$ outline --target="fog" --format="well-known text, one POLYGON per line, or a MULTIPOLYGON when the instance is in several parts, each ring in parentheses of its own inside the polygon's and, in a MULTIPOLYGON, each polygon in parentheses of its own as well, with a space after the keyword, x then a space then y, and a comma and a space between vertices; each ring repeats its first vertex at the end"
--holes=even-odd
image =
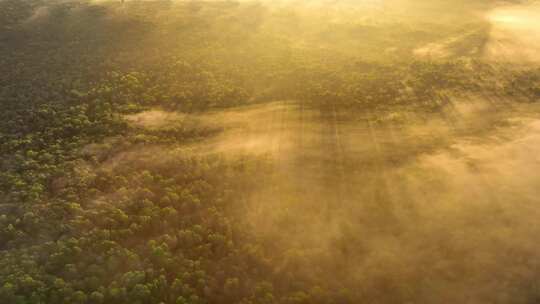
MULTIPOLYGON (((128 117, 137 127, 150 128, 162 127, 192 119, 203 125, 218 126, 223 131, 211 139, 188 145, 178 145, 172 148, 185 153, 256 157, 265 158, 271 169, 258 172, 260 183, 250 193, 248 208, 237 220, 246 222, 268 250, 273 271, 285 274, 291 271, 320 286, 332 286, 334 280, 344 284, 368 302, 377 303, 407 302, 428 303, 438 302, 489 303, 527 303, 531 286, 539 280, 540 252, 537 236, 540 232, 538 198, 540 194, 540 113, 537 105, 523 105, 493 109, 486 96, 455 96, 438 116, 414 111, 386 113, 351 113, 339 108, 321 110, 297 101, 286 101, 203 114, 180 115, 153 110, 128 117)), ((135 148, 131 160, 148 157, 159 159, 171 153, 135 148)))
MULTIPOLYGON (((238 45, 211 49, 204 63, 236 67, 220 74, 196 74, 196 81, 217 82, 241 70, 251 72, 239 82, 250 84, 254 92, 251 100, 201 111, 182 107, 146 105, 121 116, 131 131, 146 134, 168 131, 203 134, 189 141, 149 143, 142 140, 119 144, 123 139, 109 138, 109 143, 88 145, 82 154, 102 160, 93 170, 111 172, 142 163, 166 166, 173 158, 218 156, 224 159, 253 158, 260 168, 251 173, 256 185, 237 195, 246 201, 245 209, 233 211, 234 220, 243 223, 262 247, 270 271, 285 279, 292 274, 315 287, 341 288, 367 303, 537 303, 540 284, 540 109, 538 105, 482 88, 465 92, 438 92, 447 99, 434 109, 404 104, 358 106, 360 98, 351 105, 337 102, 341 95, 331 95, 322 103, 308 99, 313 90, 287 96, 287 89, 307 86, 311 78, 302 76, 320 67, 303 70, 293 64, 320 58, 321 74, 339 77, 343 71, 336 68, 340 64, 351 69, 353 59, 365 60, 365 66, 380 64, 386 74, 386 64, 420 62, 434 63, 455 60, 516 68, 535 66, 540 60, 540 5, 536 3, 482 1, 472 4, 462 0, 451 4, 445 1, 248 1, 248 9, 229 12, 193 9, 200 18, 215 16, 216 27, 238 40, 238 45), (255 15, 257 19, 239 25, 233 21, 255 15), (276 69, 276 75, 262 72, 263 68, 276 69)), ((124 6, 108 1, 92 1, 110 6, 110 19, 137 9, 135 1, 126 1, 124 6)), ((164 18, 164 24, 151 29, 148 42, 181 26, 164 18)), ((183 41, 171 39, 157 44, 143 56, 159 56, 162 45, 174 45, 183 51, 183 41)), ((48 14, 46 8, 39 8, 27 22, 30 27, 48 14)), ((182 1, 173 3, 170 17, 185 13, 182 1)), ((498 88, 511 75, 503 74, 488 84, 498 88)), ((327 87, 342 89, 346 84, 327 87)))
POLYGON ((492 29, 489 42, 487 48, 487 55, 493 60, 516 62, 526 63, 527 62, 539 62, 540 46, 537 36, 540 36, 540 3, 531 3, 526 5, 511 5, 493 9, 488 15, 488 19, 492 25, 492 29))

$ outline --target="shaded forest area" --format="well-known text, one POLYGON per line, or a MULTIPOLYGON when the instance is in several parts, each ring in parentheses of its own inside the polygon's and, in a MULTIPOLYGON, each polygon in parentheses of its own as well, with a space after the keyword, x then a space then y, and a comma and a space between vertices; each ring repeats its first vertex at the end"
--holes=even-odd
MULTIPOLYGON (((360 117, 370 114, 369 124, 385 124, 382 118, 399 119, 408 111, 425 117, 444 114, 455 96, 483 96, 495 107, 533 106, 540 97, 540 68, 537 63, 489 59, 485 56, 494 26, 478 13, 490 6, 481 0, 477 6, 448 10, 421 5, 390 8, 336 6, 271 5, 257 2, 231 2, 117 1, 105 2, 24 0, 0 0, 0 302, 19 304, 56 303, 173 303, 178 304, 247 303, 441 303, 428 275, 415 274, 403 279, 388 274, 391 270, 355 269, 374 275, 366 279, 337 262, 360 258, 368 248, 357 245, 364 232, 344 227, 325 253, 310 251, 310 247, 285 250, 275 241, 290 235, 261 235, 245 215, 251 212, 253 198, 272 173, 273 159, 254 153, 193 152, 199 144, 228 133, 239 122, 220 118, 219 114, 281 101, 301 101, 301 107, 318 113, 322 120, 336 119, 337 115, 360 117), (136 116, 153 110, 155 116, 136 116)), ((494 289, 464 303, 536 303, 540 297, 540 266, 536 255, 531 263, 536 273, 508 278, 502 297, 494 289)), ((425 272, 451 282, 460 275, 437 272, 439 264, 425 272)), ((272 223, 276 232, 286 232, 293 219, 272 223)), ((442 148, 437 141, 421 148, 432 151, 442 148)), ((506 122, 494 121, 490 128, 506 122)))

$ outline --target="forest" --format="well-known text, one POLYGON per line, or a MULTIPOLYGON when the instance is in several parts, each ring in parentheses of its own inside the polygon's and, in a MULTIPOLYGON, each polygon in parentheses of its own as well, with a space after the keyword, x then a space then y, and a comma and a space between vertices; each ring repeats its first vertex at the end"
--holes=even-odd
POLYGON ((531 304, 540 302, 540 174, 540 3, 534 1, 444 0, 223 1, 137 0, 0 0, 0 304, 278 304, 494 303, 531 304))

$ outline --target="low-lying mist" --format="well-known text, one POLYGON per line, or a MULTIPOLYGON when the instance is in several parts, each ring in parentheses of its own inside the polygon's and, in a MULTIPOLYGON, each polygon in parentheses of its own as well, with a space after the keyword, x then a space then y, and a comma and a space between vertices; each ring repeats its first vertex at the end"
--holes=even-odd
POLYGON ((539 246, 535 238, 540 232, 538 203, 540 178, 537 173, 540 169, 540 118, 536 105, 505 105, 495 108, 486 96, 454 96, 438 115, 414 110, 352 113, 341 107, 322 108, 296 101, 280 102, 201 114, 181 114, 159 110, 152 110, 129 116, 128 120, 137 128, 165 128, 195 120, 198 127, 211 125, 221 131, 212 137, 196 143, 142 148, 136 146, 124 165, 146 159, 162 162, 172 155, 218 155, 231 157, 256 157, 265 163, 266 169, 254 172, 255 187, 246 192, 247 204, 244 211, 235 213, 235 220, 244 222, 261 244, 271 271, 282 277, 294 272, 296 278, 326 288, 348 288, 348 296, 371 303, 438 302, 491 303, 529 303, 534 284, 539 280, 539 246))
MULTIPOLYGON (((254 231, 260 235, 269 248, 271 259, 279 273, 296 272, 306 279, 324 285, 337 281, 346 286, 360 299, 375 303, 408 302, 432 303, 444 299, 449 302, 484 303, 528 302, 528 284, 538 280, 538 246, 535 241, 540 228, 536 223, 538 215, 538 152, 538 119, 484 133, 462 136, 448 121, 432 122, 416 127, 414 116, 401 125, 391 121, 378 123, 373 116, 351 118, 347 113, 325 114, 307 112, 297 117, 306 124, 290 122, 287 131, 296 133, 296 148, 275 160, 275 173, 254 197, 254 212, 249 215, 254 231)), ((458 116, 459 120, 482 120, 487 118, 477 113, 468 117, 458 116)))

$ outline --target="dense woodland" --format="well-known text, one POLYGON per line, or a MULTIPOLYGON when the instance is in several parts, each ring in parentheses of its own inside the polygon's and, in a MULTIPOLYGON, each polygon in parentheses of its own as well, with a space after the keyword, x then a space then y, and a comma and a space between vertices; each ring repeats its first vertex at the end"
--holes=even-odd
POLYGON ((310 252, 275 252, 252 233, 248 223, 240 218, 249 196, 266 164, 256 157, 225 158, 219 155, 192 155, 167 148, 152 158, 115 160, 115 154, 137 147, 196 142, 223 130, 198 124, 180 125, 162 130, 150 130, 131 125, 124 117, 155 107, 182 113, 196 113, 279 100, 302 100, 316 108, 344 107, 352 111, 391 111, 404 106, 432 113, 444 105, 450 92, 468 92, 512 98, 521 103, 537 102, 540 97, 540 69, 533 66, 518 68, 485 62, 478 56, 490 27, 481 21, 444 23, 426 19, 428 26, 395 19, 333 23, 331 14, 311 18, 294 9, 272 10, 260 3, 213 2, 127 1, 123 5, 118 1, 95 4, 77 1, 1 0, 0 11, 0 303, 26 304, 49 303, 174 303, 179 304, 246 303, 380 303, 384 295, 387 303, 404 303, 416 299, 416 282, 394 288, 387 282, 373 282, 371 286, 356 288, 336 269, 333 280, 324 279, 324 270, 307 268, 302 259, 310 252), (454 55, 441 59, 419 59, 411 54, 414 46, 461 32, 468 31, 466 39, 455 42, 454 55), (285 261, 277 268, 274 259, 285 261), (398 50, 384 52, 395 44, 398 50))

